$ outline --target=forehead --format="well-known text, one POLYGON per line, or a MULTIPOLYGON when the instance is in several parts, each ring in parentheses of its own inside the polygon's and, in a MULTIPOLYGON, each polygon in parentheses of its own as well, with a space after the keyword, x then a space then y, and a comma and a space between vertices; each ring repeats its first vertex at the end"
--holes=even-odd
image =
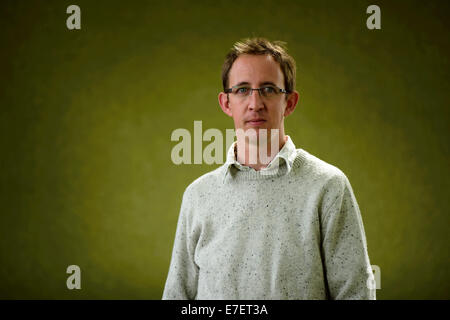
POLYGON ((229 85, 230 87, 242 82, 247 82, 253 85, 259 85, 265 82, 272 82, 282 88, 283 82, 283 75, 279 63, 275 61, 273 57, 269 55, 250 55, 246 54, 238 57, 234 62, 229 73, 229 85))

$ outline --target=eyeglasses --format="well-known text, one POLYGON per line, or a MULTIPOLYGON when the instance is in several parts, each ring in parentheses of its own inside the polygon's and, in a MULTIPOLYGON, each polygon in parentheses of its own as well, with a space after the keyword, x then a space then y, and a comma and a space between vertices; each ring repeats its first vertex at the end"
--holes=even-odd
POLYGON ((273 85, 268 85, 258 88, 251 88, 250 86, 246 85, 237 85, 232 87, 225 90, 224 92, 226 93, 230 93, 240 98, 246 98, 251 95, 251 93, 256 89, 259 93, 260 97, 268 98, 272 98, 282 93, 288 93, 288 91, 286 90, 273 85))

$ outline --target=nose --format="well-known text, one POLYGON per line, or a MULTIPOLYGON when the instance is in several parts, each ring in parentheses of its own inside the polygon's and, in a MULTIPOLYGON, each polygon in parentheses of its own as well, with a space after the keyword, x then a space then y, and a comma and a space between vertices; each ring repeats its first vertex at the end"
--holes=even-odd
POLYGON ((260 94, 259 90, 253 90, 250 92, 250 96, 248 98, 248 106, 250 110, 258 111, 259 110, 265 107, 264 106, 263 100, 260 94))

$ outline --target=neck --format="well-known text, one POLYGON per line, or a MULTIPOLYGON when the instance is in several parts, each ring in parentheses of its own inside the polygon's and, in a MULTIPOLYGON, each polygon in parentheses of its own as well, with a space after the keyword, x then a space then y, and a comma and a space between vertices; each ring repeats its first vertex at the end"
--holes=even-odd
POLYGON ((287 140, 287 136, 283 133, 280 134, 271 132, 267 138, 267 134, 259 134, 255 137, 251 137, 244 135, 237 135, 237 161, 243 165, 248 166, 258 171, 267 166, 278 153, 284 145, 287 140))

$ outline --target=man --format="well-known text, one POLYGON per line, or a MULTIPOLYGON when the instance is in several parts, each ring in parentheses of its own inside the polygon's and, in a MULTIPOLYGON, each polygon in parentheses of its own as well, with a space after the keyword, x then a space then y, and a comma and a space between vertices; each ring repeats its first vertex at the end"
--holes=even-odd
POLYGON ((289 56, 281 43, 255 38, 236 43, 226 58, 222 72, 224 92, 219 93, 219 103, 223 111, 233 119, 238 138, 229 149, 226 164, 202 176, 188 186, 183 196, 170 267, 162 299, 375 299, 375 292, 361 215, 349 181, 341 170, 296 147, 291 139, 284 131, 284 118, 293 112, 300 96, 295 89, 296 66, 294 60, 289 56))

